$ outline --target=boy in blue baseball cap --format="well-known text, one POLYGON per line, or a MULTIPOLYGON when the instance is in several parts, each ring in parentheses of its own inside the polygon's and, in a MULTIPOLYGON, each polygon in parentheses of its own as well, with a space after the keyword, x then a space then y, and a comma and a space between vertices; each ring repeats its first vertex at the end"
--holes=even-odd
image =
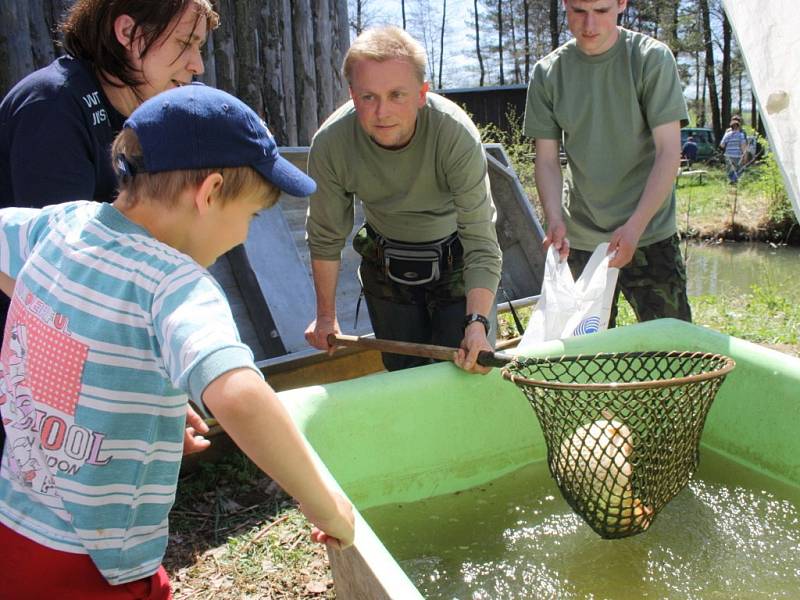
POLYGON ((78 201, 36 209, 9 208, 0 211, 0 287, 12 298, 0 360, 0 410, 8 434, 0 476, 0 542, 11 574, 2 587, 11 597, 106 598, 170 598, 169 582, 161 564, 168 537, 168 514, 174 500, 182 452, 187 399, 214 416, 243 451, 297 500, 315 528, 315 540, 338 539, 343 546, 353 542, 352 506, 323 480, 290 417, 255 365, 250 349, 241 342, 224 294, 205 268, 224 252, 245 240, 251 218, 276 202, 281 191, 300 197, 314 192, 315 182, 278 155, 275 141, 256 113, 228 93, 200 85, 189 85, 154 96, 132 113, 112 147, 112 160, 120 178, 119 197, 111 204, 78 201))

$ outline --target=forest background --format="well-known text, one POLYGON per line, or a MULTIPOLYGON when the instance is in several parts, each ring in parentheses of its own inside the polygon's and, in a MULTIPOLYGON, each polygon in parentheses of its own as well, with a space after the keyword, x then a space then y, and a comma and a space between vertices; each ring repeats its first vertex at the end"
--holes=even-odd
MULTIPOLYGON (((404 27, 424 44, 428 55, 429 76, 433 89, 525 84, 536 61, 569 39, 562 0, 215 0, 223 22, 207 42, 204 81, 238 95, 266 118, 281 145, 307 145, 316 128, 348 95, 339 69, 350 40, 366 27, 387 23, 404 27)), ((667 44, 676 56, 693 125, 711 127, 719 140, 732 115, 738 113, 753 130, 763 132, 742 57, 719 0, 630 0, 619 21, 622 26, 649 34, 667 44)), ((4 95, 20 78, 48 63, 61 53, 55 25, 74 0, 0 0, 0 94, 4 95)))

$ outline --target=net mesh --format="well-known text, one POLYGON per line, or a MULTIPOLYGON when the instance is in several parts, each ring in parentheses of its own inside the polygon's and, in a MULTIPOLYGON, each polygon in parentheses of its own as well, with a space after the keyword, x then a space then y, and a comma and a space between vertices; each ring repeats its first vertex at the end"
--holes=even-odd
POLYGON ((541 358, 518 359, 503 368, 503 377, 513 382, 523 390, 538 417, 546 442, 549 468, 565 499, 596 533, 605 538, 621 538, 645 531, 662 508, 686 485, 698 466, 700 439, 709 408, 726 375, 734 366, 734 360, 721 355, 695 352, 635 352, 541 358))

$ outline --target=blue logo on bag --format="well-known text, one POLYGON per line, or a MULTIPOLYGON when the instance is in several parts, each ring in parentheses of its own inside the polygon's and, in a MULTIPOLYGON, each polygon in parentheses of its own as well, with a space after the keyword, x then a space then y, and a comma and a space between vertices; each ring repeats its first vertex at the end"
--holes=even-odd
POLYGON ((574 330, 572 335, 574 336, 598 332, 600 329, 600 319, 596 316, 591 316, 582 320, 574 330))

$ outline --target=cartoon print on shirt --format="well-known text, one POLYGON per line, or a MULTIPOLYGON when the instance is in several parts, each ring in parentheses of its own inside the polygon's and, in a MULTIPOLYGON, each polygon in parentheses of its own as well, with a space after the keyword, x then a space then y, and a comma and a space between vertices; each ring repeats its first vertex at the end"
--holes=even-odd
POLYGON ((25 485, 30 487, 40 468, 39 462, 31 455, 34 438, 18 438, 13 443, 10 449, 10 459, 8 463, 9 469, 14 478, 25 485))
MULTIPOLYGON (((28 348, 27 339, 27 329, 24 325, 14 324, 11 329, 9 339, 9 345, 11 352, 8 361, 7 371, 0 386, 4 404, 8 400, 10 417, 4 419, 4 425, 10 425, 18 429, 25 430, 30 429, 34 421, 34 408, 32 394, 26 380, 26 372, 28 348)), ((0 370, 5 366, 0 364, 0 370)))
POLYGON ((68 332, 68 319, 27 290, 18 281, 8 318, 7 336, 0 359, 0 403, 10 450, 3 464, 15 482, 31 492, 56 496, 55 477, 75 475, 84 465, 103 466, 112 459, 103 449, 105 433, 87 428, 75 420, 82 387, 82 373, 88 354, 88 346, 68 332))

